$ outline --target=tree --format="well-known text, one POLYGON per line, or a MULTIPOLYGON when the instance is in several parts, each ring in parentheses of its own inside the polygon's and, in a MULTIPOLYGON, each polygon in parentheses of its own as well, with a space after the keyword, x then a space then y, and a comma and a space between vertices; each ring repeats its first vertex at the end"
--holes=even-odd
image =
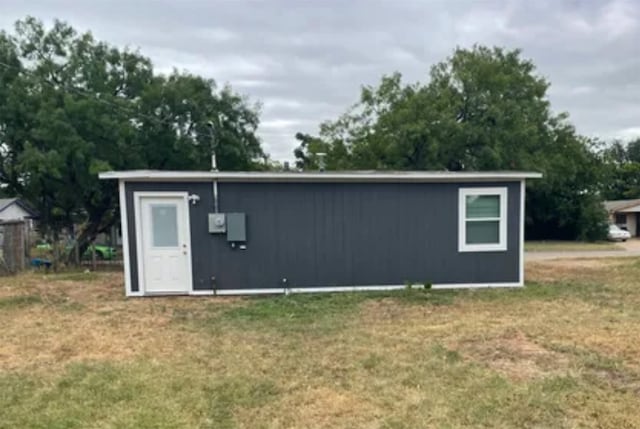
POLYGON ((599 152, 606 171, 603 190, 603 194, 604 198, 612 200, 621 199, 633 199, 640 198, 640 137, 625 144, 618 140, 614 141, 599 152))
POLYGON ((359 102, 335 121, 322 124, 319 137, 306 136, 314 145, 301 145, 294 154, 303 163, 314 156, 313 149, 322 147, 334 164, 340 162, 357 169, 440 170, 533 170, 544 172, 545 179, 529 184, 530 203, 527 212, 527 229, 531 238, 600 238, 606 232, 601 223, 604 216, 599 199, 599 181, 601 174, 599 159, 590 149, 592 142, 577 135, 564 114, 552 115, 546 93, 550 83, 535 73, 535 65, 522 57, 520 51, 477 46, 470 49, 456 49, 451 57, 432 68, 427 83, 403 84, 399 73, 383 77, 378 87, 363 87, 359 102))
POLYGON ((636 138, 636 139, 629 141, 626 146, 626 150, 628 161, 636 163, 640 163, 640 138, 636 138))
POLYGON ((175 71, 168 76, 155 74, 150 60, 137 52, 121 50, 94 39, 90 33, 78 34, 70 25, 57 21, 49 30, 33 17, 16 23, 14 35, 0 32, 0 181, 6 190, 30 201, 41 214, 40 225, 44 234, 56 240, 64 229, 74 232, 78 224, 77 239, 81 253, 98 233, 108 230, 117 219, 117 192, 113 183, 98 180, 97 173, 107 170, 136 169, 210 169, 210 155, 215 146, 220 167, 227 170, 259 168, 258 160, 264 156, 256 131, 259 121, 257 107, 228 87, 218 89, 213 80, 175 71))
POLYGON ((296 133, 295 137, 301 144, 294 149, 294 154, 297 159, 296 164, 297 168, 305 170, 317 170, 319 167, 319 159, 318 154, 323 153, 327 155, 326 164, 326 168, 330 170, 339 170, 350 167, 346 159, 348 155, 345 147, 339 142, 332 144, 327 143, 320 139, 304 133, 296 133))

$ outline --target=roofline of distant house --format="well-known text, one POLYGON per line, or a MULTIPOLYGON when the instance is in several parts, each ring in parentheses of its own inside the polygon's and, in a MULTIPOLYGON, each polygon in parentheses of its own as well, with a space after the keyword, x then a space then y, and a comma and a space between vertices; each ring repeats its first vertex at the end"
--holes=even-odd
POLYGON ((240 172, 198 171, 169 171, 147 170, 132 170, 128 171, 112 171, 99 173, 99 179, 115 179, 129 181, 207 181, 216 180, 222 182, 437 182, 500 181, 518 181, 526 179, 537 179, 542 177, 541 173, 516 171, 474 172, 424 171, 359 171, 339 172, 335 171, 327 172, 240 172))
POLYGON ((25 211, 29 213, 29 218, 36 218, 39 216, 38 212, 22 201, 18 198, 10 198, 11 201, 10 201, 6 204, 4 206, 0 207, 0 213, 2 212, 14 204, 16 204, 20 207, 25 211))
POLYGON ((622 212, 629 209, 640 205, 640 199, 630 199, 628 200, 612 200, 604 201, 605 208, 609 213, 622 212), (607 207, 607 205, 612 203, 619 203, 621 205, 612 207, 607 207))

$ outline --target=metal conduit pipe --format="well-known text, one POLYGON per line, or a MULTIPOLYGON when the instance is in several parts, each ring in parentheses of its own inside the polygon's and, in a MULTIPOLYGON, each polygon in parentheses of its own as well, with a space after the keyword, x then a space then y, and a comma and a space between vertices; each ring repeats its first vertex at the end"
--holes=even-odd
MULTIPOLYGON (((215 148, 216 144, 214 132, 214 125, 211 121, 207 123, 209 128, 210 134, 212 141, 211 168, 211 172, 218 172, 217 163, 215 148)), ((214 213, 219 213, 218 192, 218 182, 215 178, 212 183, 212 189, 214 204, 214 213)))
POLYGON ((219 209, 218 204, 218 182, 215 178, 213 181, 213 191, 214 209, 214 213, 218 213, 219 209))

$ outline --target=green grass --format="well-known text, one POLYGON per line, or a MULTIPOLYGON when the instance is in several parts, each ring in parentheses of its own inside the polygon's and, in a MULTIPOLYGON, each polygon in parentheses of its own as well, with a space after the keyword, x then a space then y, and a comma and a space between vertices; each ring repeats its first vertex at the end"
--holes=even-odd
POLYGON ((391 292, 344 292, 320 294, 300 294, 252 297, 244 299, 241 304, 223 308, 213 305, 194 311, 182 309, 173 311, 174 322, 185 323, 197 329, 216 331, 229 326, 246 330, 276 330, 280 332, 311 334, 327 334, 343 328, 345 323, 357 315, 361 305, 367 302, 388 299, 402 305, 450 305, 459 291, 433 291, 422 289, 404 289, 391 292))
MULTIPOLYGON (((173 428, 194 427, 228 429, 239 427, 235 417, 237 411, 261 414, 259 410, 277 405, 284 395, 297 395, 296 389, 291 390, 264 376, 225 376, 204 368, 180 370, 173 366, 160 365, 149 362, 133 362, 126 364, 87 363, 71 365, 62 373, 50 378, 11 374, 0 376, 0 428, 74 428, 97 427, 130 428, 173 428)), ((556 427, 570 417, 570 411, 577 411, 573 399, 580 398, 587 407, 617 408, 615 402, 628 393, 623 390, 613 394, 601 378, 579 378, 568 375, 550 377, 522 385, 492 373, 480 365, 465 363, 458 354, 440 346, 429 349, 409 367, 390 377, 398 387, 389 397, 378 397, 382 410, 380 427, 407 428, 422 427, 438 421, 447 422, 449 427, 556 427), (411 401, 408 406, 397 407, 418 392, 434 392, 411 401)), ((388 358, 366 369, 368 377, 375 382, 388 376, 384 371, 398 367, 388 358)), ((257 419, 245 427, 271 427, 268 422, 257 419)), ((322 372, 318 376, 329 381, 336 379, 336 375, 322 372)), ((341 389, 358 391, 362 386, 348 386, 341 389)), ((614 417, 610 424, 620 424, 624 419, 614 417)), ((308 421, 306 427, 314 427, 314 421, 308 421)))
POLYGON ((599 242, 564 241, 527 241, 525 244, 525 251, 532 252, 547 251, 551 252, 574 251, 623 250, 625 249, 620 245, 612 242, 605 241, 599 242))
POLYGON ((17 295, 15 296, 11 296, 0 298, 0 310, 4 310, 16 308, 21 308, 33 305, 42 303, 42 298, 38 295, 17 295))
POLYGON ((30 294, 26 295, 19 295, 4 297, 0 297, 0 310, 8 311, 13 310, 19 310, 38 305, 46 307, 52 307, 61 312, 70 311, 79 311, 84 309, 84 305, 70 299, 66 296, 56 295, 47 295, 43 296, 38 294, 34 291, 30 294))
POLYGON ((379 293, 307 294, 246 298, 184 298, 124 299, 113 274, 99 274, 87 281, 50 282, 37 276, 0 280, 0 324, 3 328, 0 349, 0 428, 345 428, 498 427, 502 428, 575 427, 611 428, 640 427, 638 400, 640 389, 640 345, 636 339, 640 328, 640 262, 628 257, 603 261, 548 261, 529 264, 526 288, 451 291, 409 290, 379 293), (63 303, 74 303, 72 312, 63 303))
POLYGON ((173 368, 148 362, 133 362, 124 365, 107 363, 86 363, 69 365, 65 371, 50 378, 34 377, 27 374, 0 374, 0 428, 74 428, 97 427, 130 428, 172 428, 193 427, 193 415, 198 415, 202 428, 234 428, 233 413, 235 407, 253 408, 265 405, 279 396, 275 383, 267 379, 258 377, 225 377, 214 372, 197 374, 193 372, 178 372, 173 368))

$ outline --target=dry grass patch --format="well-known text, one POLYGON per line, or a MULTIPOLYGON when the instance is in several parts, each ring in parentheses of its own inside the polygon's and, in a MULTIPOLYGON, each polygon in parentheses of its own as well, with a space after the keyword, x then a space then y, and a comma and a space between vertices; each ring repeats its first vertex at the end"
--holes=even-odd
POLYGON ((194 350, 201 346, 203 339, 196 335, 174 328, 174 312, 185 308, 192 309, 208 305, 206 301, 199 301, 186 297, 140 300, 125 299, 122 292, 122 275, 114 273, 102 273, 90 281, 61 280, 55 276, 23 275, 16 278, 15 284, 11 284, 12 278, 3 279, 3 296, 0 300, 13 300, 16 305, 6 306, 0 313, 0 323, 3 327, 2 338, 0 345, 0 370, 38 369, 62 367, 70 363, 92 360, 119 361, 142 357, 161 359, 175 355, 177 351, 194 350))
POLYGON ((27 275, 0 281, 0 323, 3 327, 0 349, 0 427, 101 427, 304 428, 525 427, 640 427, 639 397, 640 343, 636 341, 640 326, 640 264, 631 259, 549 261, 528 264, 528 287, 514 290, 440 291, 401 291, 383 294, 340 294, 279 296, 249 299, 183 298, 124 299, 121 275, 113 274, 58 276, 27 275))
POLYGON ((526 271, 527 281, 540 282, 571 282, 575 281, 604 282, 611 280, 611 275, 624 268, 629 266, 630 261, 625 259, 603 258, 595 259, 579 258, 571 259, 559 259, 543 261, 531 262, 527 264, 526 271))
POLYGON ((467 340, 452 346, 457 350, 467 359, 488 367, 514 380, 527 380, 565 374, 568 368, 569 359, 562 354, 548 349, 536 343, 521 332, 516 330, 507 331, 501 336, 493 338, 480 338, 467 340))
POLYGON ((242 413, 237 416, 241 426, 248 428, 255 427, 257 422, 271 422, 267 427, 292 428, 314 427, 318 429, 342 427, 361 428, 379 428, 378 422, 384 414, 379 408, 369 402, 366 398, 345 390, 323 386, 314 386, 290 391, 282 400, 252 412, 242 413), (278 416, 272 414, 274 405, 279 411, 278 416))
POLYGON ((595 242, 565 241, 527 241, 525 244, 525 251, 533 252, 542 251, 551 251, 555 252, 570 251, 591 251, 614 250, 624 250, 624 247, 619 244, 607 241, 595 242))

